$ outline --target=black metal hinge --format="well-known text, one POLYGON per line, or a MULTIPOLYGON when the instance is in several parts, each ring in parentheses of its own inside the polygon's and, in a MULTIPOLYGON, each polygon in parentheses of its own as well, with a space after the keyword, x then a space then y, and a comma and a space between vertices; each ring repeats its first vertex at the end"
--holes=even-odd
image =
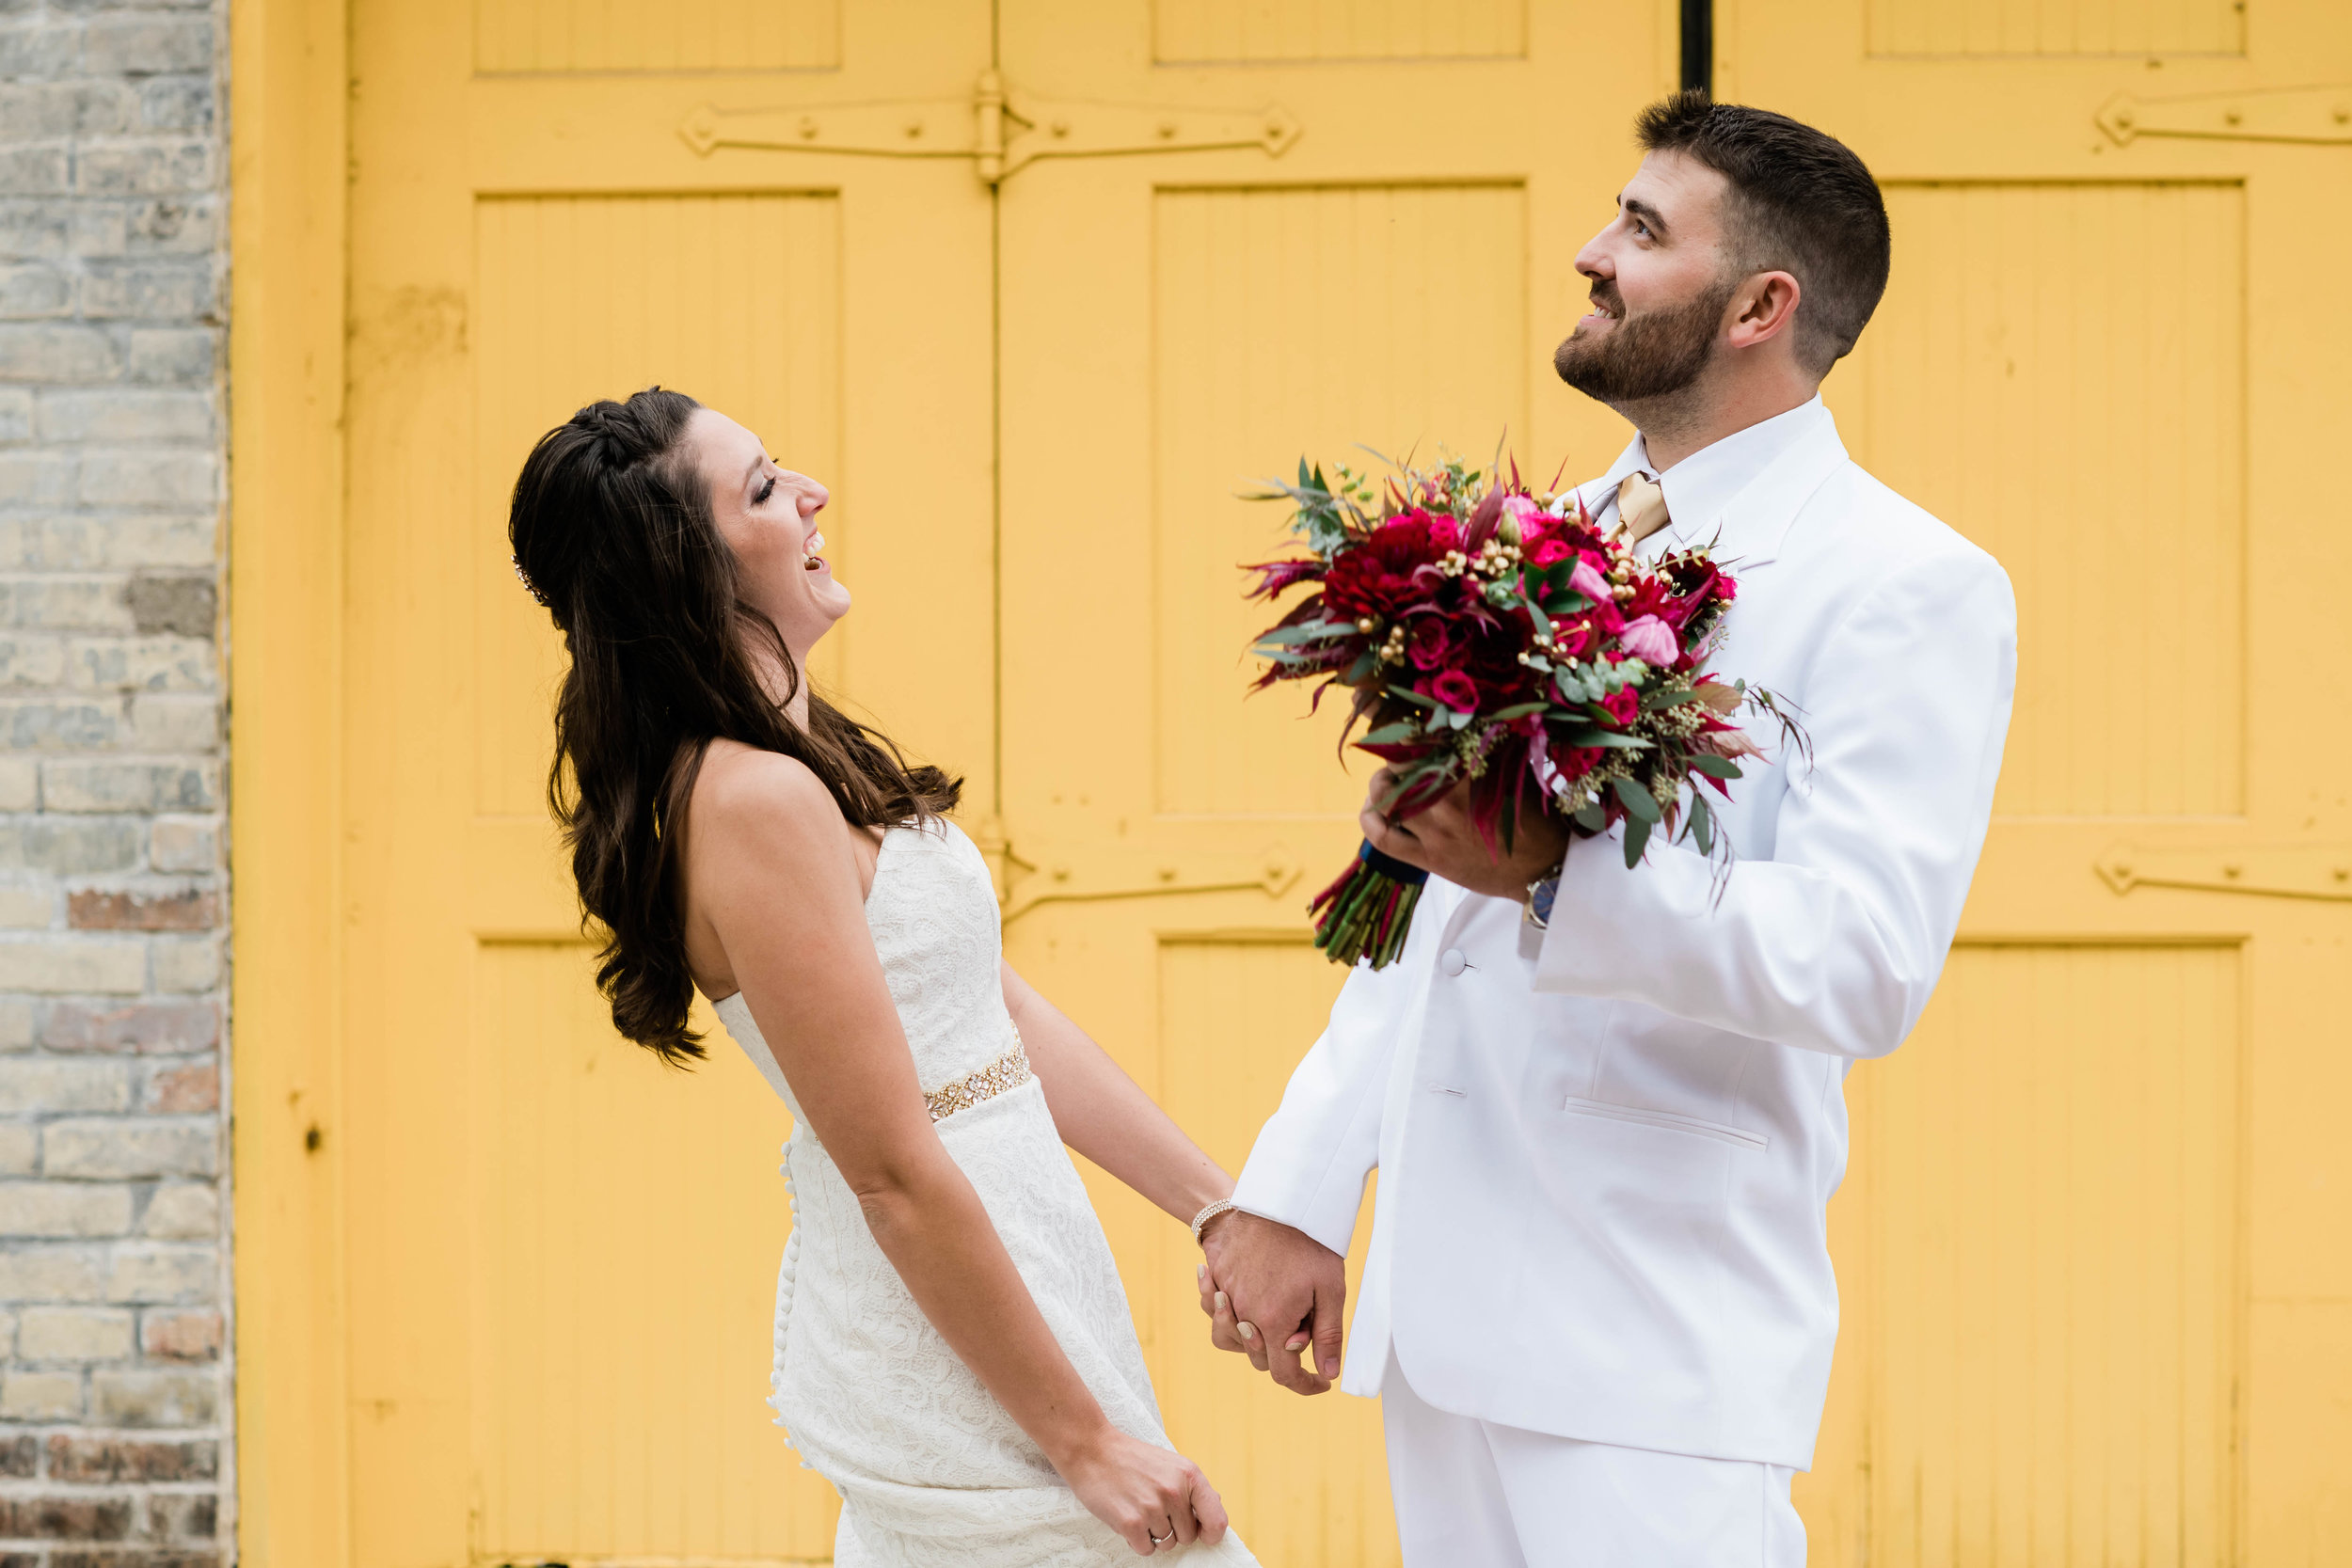
POLYGON ((1713 31, 1712 0, 1680 0, 1680 85, 1686 90, 1694 88, 1711 93, 1713 71, 1713 31))

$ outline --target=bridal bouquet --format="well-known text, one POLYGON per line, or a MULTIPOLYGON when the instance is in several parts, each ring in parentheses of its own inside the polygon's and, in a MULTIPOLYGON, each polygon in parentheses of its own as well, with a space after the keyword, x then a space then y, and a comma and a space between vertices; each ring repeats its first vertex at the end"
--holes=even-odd
MULTIPOLYGON (((1705 669, 1735 584, 1701 548, 1672 553, 1645 567, 1621 537, 1600 531, 1572 492, 1549 500, 1521 485, 1516 467, 1401 467, 1379 483, 1340 465, 1337 489, 1302 459, 1295 485, 1277 483, 1261 499, 1295 501, 1293 527, 1310 554, 1248 568, 1259 575, 1249 597, 1271 600, 1303 583, 1317 587, 1253 644, 1269 664, 1252 690, 1284 680, 1319 679, 1353 694, 1342 744, 1360 721, 1370 727, 1354 744, 1390 765, 1394 788, 1378 806, 1392 821, 1410 817, 1467 781, 1470 816, 1481 834, 1508 847, 1522 811, 1554 811, 1581 837, 1624 822, 1627 865, 1638 864, 1654 832, 1687 838, 1722 866, 1731 856, 1700 784, 1724 795, 1756 744, 1732 721, 1744 711, 1767 712, 1789 728, 1768 693, 1705 669)), ((1401 952, 1425 874, 1364 844, 1355 863, 1314 900, 1317 945, 1332 961, 1384 967, 1401 952)))

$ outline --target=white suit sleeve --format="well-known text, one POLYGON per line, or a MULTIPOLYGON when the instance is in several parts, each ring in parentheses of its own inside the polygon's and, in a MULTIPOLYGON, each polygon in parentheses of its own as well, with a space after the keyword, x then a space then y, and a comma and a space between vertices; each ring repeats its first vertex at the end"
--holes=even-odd
MULTIPOLYGON (((1390 1069, 1401 1023, 1418 1012, 1415 975, 1429 966, 1402 959, 1379 973, 1359 966, 1350 974, 1334 1005, 1327 1028, 1294 1071, 1279 1109, 1263 1128, 1235 1187, 1234 1199, 1240 1209, 1292 1226, 1343 1256, 1347 1252, 1362 1200, 1364 1182, 1378 1162, 1380 1126, 1390 1069)), ((1435 918, 1425 908, 1416 926, 1435 918)))
POLYGON ((1800 717, 1815 753, 1810 773, 1793 757, 1788 793, 1780 805, 1772 860, 1737 860, 1719 893, 1712 869, 1696 850, 1654 840, 1645 863, 1629 871, 1614 836, 1571 848, 1537 966, 1537 990, 1645 1003, 1677 1017, 1748 1037, 1854 1058, 1891 1053, 1914 1027, 1941 972, 1983 843, 2010 708, 2015 665, 2015 608, 2007 576, 1987 556, 1947 557, 1908 566, 1874 587, 1820 644, 1800 717))

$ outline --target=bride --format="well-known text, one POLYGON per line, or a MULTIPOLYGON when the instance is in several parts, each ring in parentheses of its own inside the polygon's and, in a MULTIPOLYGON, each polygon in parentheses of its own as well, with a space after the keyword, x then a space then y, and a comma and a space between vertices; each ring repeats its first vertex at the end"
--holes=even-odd
POLYGON ((946 819, 960 786, 813 695, 802 676, 809 650, 850 604, 821 555, 822 484, 777 466, 752 432, 680 393, 657 388, 587 407, 540 439, 517 479, 509 525, 516 569, 567 641, 551 793, 565 824, 582 905, 609 932, 598 977, 619 1031, 676 1065, 704 1054, 687 1016, 696 988, 793 1112, 787 1169, 798 1210, 778 1285, 771 1402, 797 1449, 842 1495, 835 1563, 1077 1568, 1157 1553, 1248 1565, 1215 1490, 1166 1438, 1112 1258, 1064 1143, 1184 1222, 1222 1206, 1233 1184, 1088 1037, 1002 962, 992 879, 975 847, 946 819))

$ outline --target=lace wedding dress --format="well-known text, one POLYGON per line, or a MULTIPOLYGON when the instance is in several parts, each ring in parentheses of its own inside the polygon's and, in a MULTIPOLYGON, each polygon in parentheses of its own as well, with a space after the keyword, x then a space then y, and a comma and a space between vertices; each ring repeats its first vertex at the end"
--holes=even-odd
MULTIPOLYGON (((781 1265, 774 1322, 771 1405, 802 1455, 844 1498, 835 1546, 835 1568, 1104 1568, 1138 1560, 1120 1538, 1084 1508, 1049 1462, 930 1323, 872 1237, 853 1193, 808 1126, 739 993, 717 1004, 718 1017, 793 1112, 795 1128, 784 1152, 797 1216, 781 1265)), ((865 911, 942 1143, 970 1180, 1048 1325, 1113 1424, 1136 1438, 1168 1447, 1107 1242, 1057 1132, 1002 998, 996 900, 987 868, 974 845, 949 823, 886 833, 865 911)), ((1157 1558, 1227 1566, 1255 1563, 1233 1534, 1216 1547, 1167 1548, 1157 1558)))

